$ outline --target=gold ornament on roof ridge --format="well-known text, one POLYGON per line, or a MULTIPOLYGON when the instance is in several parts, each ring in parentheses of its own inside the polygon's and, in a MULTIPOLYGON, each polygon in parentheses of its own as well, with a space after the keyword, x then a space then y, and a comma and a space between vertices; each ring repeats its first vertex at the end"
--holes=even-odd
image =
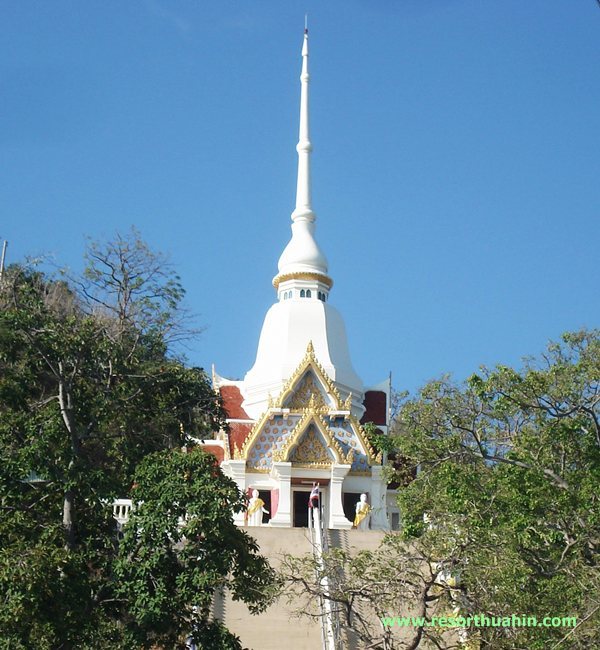
POLYGON ((285 443, 277 453, 280 461, 285 461, 287 458, 290 446, 294 443, 296 439, 299 435, 304 429, 304 423, 310 416, 306 415, 300 419, 296 426, 292 430, 285 443))
POLYGON ((376 464, 381 464, 381 461, 377 461, 377 455, 374 449, 370 443, 362 426, 355 416, 351 414, 344 416, 344 420, 349 422, 352 430, 356 435, 365 453, 369 465, 376 464))
POLYGON ((350 415, 349 419, 357 433, 360 441, 364 448, 367 456, 367 460, 369 465, 376 464, 377 464, 377 455, 374 449, 370 443, 363 427, 354 416, 350 415))
POLYGON ((255 423, 252 428, 245 440, 241 448, 240 452, 243 458, 247 458, 247 454, 251 446, 254 442, 258 434, 262 429, 271 416, 268 408, 260 417, 255 423))
POLYGON ((329 429, 328 424, 323 416, 316 414, 315 417, 321 425, 324 436, 328 439, 330 444, 328 446, 333 449, 335 449, 339 456, 340 462, 344 455, 343 449, 333 434, 329 429))

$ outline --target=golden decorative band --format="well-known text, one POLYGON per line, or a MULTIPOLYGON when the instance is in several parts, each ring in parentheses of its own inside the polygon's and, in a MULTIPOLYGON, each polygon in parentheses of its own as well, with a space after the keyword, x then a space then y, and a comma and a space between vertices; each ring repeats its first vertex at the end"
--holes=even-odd
POLYGON ((333 280, 327 276, 322 274, 311 272, 299 272, 283 274, 276 276, 273 280, 273 286, 277 289, 280 283, 293 279, 306 280, 314 280, 326 285, 330 290, 333 285, 333 280))

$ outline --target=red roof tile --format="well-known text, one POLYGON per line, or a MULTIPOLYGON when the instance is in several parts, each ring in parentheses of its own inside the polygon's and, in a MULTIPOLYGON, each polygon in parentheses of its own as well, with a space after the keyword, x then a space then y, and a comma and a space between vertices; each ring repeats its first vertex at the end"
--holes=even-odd
POLYGON ((250 419, 242 407, 243 398, 238 387, 231 385, 220 386, 220 393, 224 403, 224 407, 227 413, 227 417, 233 419, 250 419))
POLYGON ((234 422, 229 424, 230 429, 229 436, 230 448, 232 456, 233 456, 235 449, 241 449, 253 426, 252 424, 235 423, 234 422))
POLYGON ((381 391, 367 391, 365 394, 365 398, 363 404, 365 406, 366 410, 361 420, 362 424, 369 422, 372 422, 377 425, 387 425, 387 397, 385 392, 381 391))
POLYGON ((203 451, 210 453, 215 456, 219 463, 223 462, 224 458, 224 450, 221 446, 208 443, 209 444, 203 444, 202 447, 203 451))

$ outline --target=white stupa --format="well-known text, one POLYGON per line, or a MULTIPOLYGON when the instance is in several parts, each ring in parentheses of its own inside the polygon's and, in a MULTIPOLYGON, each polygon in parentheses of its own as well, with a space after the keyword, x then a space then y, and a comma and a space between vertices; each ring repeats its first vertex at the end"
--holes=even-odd
MULTIPOLYGON (((318 483, 324 520, 329 528, 347 529, 352 527, 355 508, 361 494, 367 494, 372 510, 370 526, 375 529, 389 528, 387 491, 382 476, 381 456, 372 447, 361 423, 372 422, 384 433, 388 428, 389 383, 366 391, 351 362, 343 319, 337 310, 328 303, 332 284, 326 256, 315 239, 316 218, 311 202, 309 112, 308 32, 305 29, 302 51, 301 95, 296 206, 292 213, 291 238, 280 257, 273 283, 277 293, 277 301, 267 312, 260 336, 255 363, 240 382, 221 377, 213 370, 213 384, 222 397, 228 416, 228 431, 219 431, 215 440, 204 442, 205 448, 217 457, 223 470, 249 495, 258 489, 271 527, 306 526, 308 498, 314 484, 318 483)), ((250 520, 239 512, 236 520, 239 525, 249 524, 250 520)))
POLYGON ((298 171, 295 209, 292 213, 292 235, 278 262, 278 273, 272 281, 279 299, 267 312, 262 329, 255 363, 244 379, 242 392, 244 397, 243 407, 250 416, 257 417, 264 411, 270 396, 277 395, 306 352, 307 344, 312 341, 316 356, 344 399, 351 393, 354 413, 360 418, 365 410, 362 404, 364 394, 362 382, 352 366, 343 319, 338 311, 328 303, 329 295, 333 282, 328 273, 327 259, 315 238, 316 216, 312 208, 311 193, 310 157, 312 150, 309 129, 309 110, 308 33, 305 29, 302 51, 301 94, 299 140, 296 148, 298 153, 298 171))

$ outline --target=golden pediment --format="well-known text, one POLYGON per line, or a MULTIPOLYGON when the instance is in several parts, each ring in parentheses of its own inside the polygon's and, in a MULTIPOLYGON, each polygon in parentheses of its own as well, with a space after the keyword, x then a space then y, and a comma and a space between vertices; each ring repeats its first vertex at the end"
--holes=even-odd
POLYGON ((305 434, 290 456, 291 463, 312 464, 331 464, 333 460, 321 438, 312 426, 305 434))
MULTIPOLYGON (((307 401, 302 402, 300 398, 296 398, 296 394, 310 376, 313 386, 313 393, 317 399, 322 399, 323 405, 319 408, 326 409, 340 410, 342 406, 340 395, 335 385, 321 364, 317 360, 312 342, 309 341, 305 355, 296 370, 284 385, 279 395, 274 400, 274 404, 281 407, 290 400, 299 405, 292 408, 305 409, 309 407, 307 401), (331 404, 327 404, 324 394, 329 397, 331 404)), ((303 390, 303 398, 307 398, 307 391, 303 390)), ((319 409, 315 405, 315 410, 319 409)))
POLYGON ((309 408, 312 410, 322 409, 327 407, 321 388, 315 380, 314 376, 311 372, 307 372, 304 376, 301 381, 295 389, 291 397, 286 406, 293 410, 299 410, 309 408))

